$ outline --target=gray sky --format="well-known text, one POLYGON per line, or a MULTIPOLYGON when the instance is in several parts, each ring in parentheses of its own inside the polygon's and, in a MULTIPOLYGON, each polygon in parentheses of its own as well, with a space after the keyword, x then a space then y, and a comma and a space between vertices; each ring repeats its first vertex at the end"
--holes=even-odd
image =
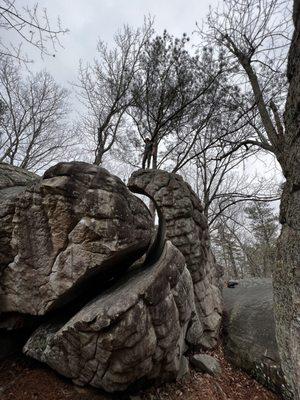
MULTIPOLYGON (((114 33, 126 23, 134 27, 141 26, 145 15, 155 16, 155 30, 159 35, 165 29, 175 36, 181 36, 184 32, 192 37, 192 42, 197 43, 197 35, 192 33, 196 28, 196 22, 201 23, 208 13, 210 5, 214 7, 218 4, 219 0, 191 0, 187 1, 181 0, 16 0, 16 6, 34 5, 38 1, 40 8, 46 8, 50 21, 54 26, 59 15, 63 26, 71 31, 61 39, 64 48, 59 48, 55 58, 46 57, 42 60, 38 52, 30 48, 24 48, 29 56, 34 59, 34 63, 29 66, 31 70, 36 71, 46 68, 58 82, 66 87, 71 88, 70 83, 76 80, 79 62, 80 58, 85 62, 91 61, 97 55, 96 46, 98 37, 111 44, 114 33)), ((274 163, 273 158, 262 155, 262 161, 253 160, 248 167, 254 175, 262 171, 269 177, 274 174, 274 163)), ((74 116, 80 105, 72 95, 74 116)))
MULTIPOLYGON (((193 38, 192 42, 197 43, 197 35, 192 33, 196 28, 196 22, 201 23, 208 13, 210 5, 214 7, 218 4, 218 0, 111 0, 39 0, 40 7, 46 7, 50 18, 54 23, 59 15, 63 23, 70 31, 63 39, 64 48, 59 50, 55 58, 47 58, 43 61, 36 54, 34 68, 38 69, 47 68, 53 75, 57 81, 68 86, 68 82, 76 80, 79 58, 89 62, 97 55, 96 50, 97 39, 100 38, 108 43, 112 42, 114 33, 125 23, 137 27, 142 25, 144 16, 149 14, 155 17, 155 29, 159 34, 165 29, 175 36, 181 36, 184 32, 193 38)), ((274 158, 261 154, 261 160, 255 159, 248 162, 247 169, 251 170, 253 175, 259 174, 263 171, 265 176, 269 178, 274 174, 274 158)), ((78 108, 78 101, 74 102, 74 108, 78 108)), ((32 5, 36 0, 28 2, 32 5)))
MULTIPOLYGON (((172 35, 179 36, 184 32, 192 36, 196 21, 200 22, 206 15, 210 5, 216 5, 218 0, 191 0, 187 1, 179 0, 39 0, 40 7, 46 7, 51 21, 55 22, 58 15, 62 22, 70 31, 62 40, 64 48, 59 50, 55 58, 46 58, 43 62, 38 54, 32 53, 32 50, 27 52, 36 59, 33 68, 37 70, 45 68, 51 72, 58 82, 67 85, 68 81, 75 79, 77 72, 79 59, 90 60, 96 55, 96 45, 98 37, 110 44, 115 32, 126 23, 136 27, 142 25, 144 15, 150 14, 155 17, 155 27, 157 32, 161 33, 165 27, 172 35)), ((34 4, 37 0, 31 1, 16 0, 21 4, 34 4)))

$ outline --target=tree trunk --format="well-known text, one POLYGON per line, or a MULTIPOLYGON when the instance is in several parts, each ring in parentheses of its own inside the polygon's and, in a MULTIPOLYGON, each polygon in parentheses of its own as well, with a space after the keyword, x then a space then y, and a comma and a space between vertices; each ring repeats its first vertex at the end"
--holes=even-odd
POLYGON ((228 253, 232 269, 233 273, 235 279, 239 279, 239 275, 236 264, 235 259, 232 248, 230 243, 229 242, 227 243, 228 249, 228 253))
POLYGON ((287 381, 294 393, 295 400, 300 400, 300 0, 294 0, 294 17, 295 31, 289 54, 288 77, 290 82, 285 114, 285 124, 286 130, 284 147, 279 158, 286 180, 281 201, 280 220, 282 228, 278 244, 277 266, 274 276, 274 301, 277 339, 283 368, 287 381))
POLYGON ((99 149, 97 149, 95 153, 96 153, 95 156, 94 164, 98 166, 100 166, 102 163, 103 152, 99 149))
POLYGON ((158 150, 158 146, 156 141, 154 141, 153 145, 152 154, 152 158, 153 162, 152 163, 152 167, 153 169, 157 169, 157 162, 158 150))

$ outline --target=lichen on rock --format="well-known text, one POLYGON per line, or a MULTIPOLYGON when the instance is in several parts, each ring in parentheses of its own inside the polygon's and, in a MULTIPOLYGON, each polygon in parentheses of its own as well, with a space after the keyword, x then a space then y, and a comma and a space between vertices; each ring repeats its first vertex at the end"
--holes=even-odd
POLYGON ((203 212, 203 207, 198 197, 181 176, 160 170, 139 170, 134 172, 129 180, 128 185, 132 191, 146 195, 153 199, 165 219, 166 229, 166 237, 181 251, 184 256, 193 281, 196 309, 196 313, 193 324, 187 338, 191 345, 209 348, 216 346, 220 328, 222 309, 222 298, 219 286, 219 272, 210 247, 208 224, 203 212))
POLYGON ((158 380, 163 381, 175 379, 180 372, 184 359, 183 352, 186 330, 191 319, 194 306, 193 301, 193 287, 191 278, 182 254, 168 241, 160 258, 155 264, 149 267, 128 272, 125 278, 89 303, 68 321, 57 323, 53 322, 40 327, 31 337, 25 347, 25 353, 41 361, 45 362, 58 372, 70 378, 79 385, 89 384, 111 392, 124 390, 139 380, 158 380))
POLYGON ((60 163, 46 171, 42 180, 23 191, 15 198, 14 212, 12 221, 13 227, 10 241, 15 258, 3 269, 0 284, 0 312, 14 311, 34 315, 42 315, 77 296, 82 283, 95 278, 99 281, 99 286, 106 280, 123 272, 148 249, 153 233, 153 224, 149 211, 142 201, 132 194, 121 180, 102 168, 85 163, 74 162, 70 163, 60 163))

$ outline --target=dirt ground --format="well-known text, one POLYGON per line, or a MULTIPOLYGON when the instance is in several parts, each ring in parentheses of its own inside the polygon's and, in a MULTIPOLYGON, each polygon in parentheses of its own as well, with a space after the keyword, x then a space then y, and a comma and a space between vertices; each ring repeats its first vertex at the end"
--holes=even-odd
POLYGON ((282 398, 267 390, 246 374, 235 369, 224 359, 223 353, 221 349, 213 353, 220 361, 222 368, 222 373, 218 378, 214 378, 209 375, 193 371, 179 382, 151 388, 140 393, 110 396, 96 389, 82 388, 77 387, 69 380, 62 378, 46 366, 23 356, 13 357, 0 363, 0 400, 108 400, 112 399, 127 400, 173 400, 177 399, 192 400, 278 400, 282 398))

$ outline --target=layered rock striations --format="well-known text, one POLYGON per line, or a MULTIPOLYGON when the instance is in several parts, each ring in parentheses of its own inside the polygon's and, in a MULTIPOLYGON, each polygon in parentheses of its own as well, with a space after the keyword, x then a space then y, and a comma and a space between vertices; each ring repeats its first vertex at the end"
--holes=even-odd
POLYGON ((0 163, 0 269, 12 261, 14 257, 14 254, 11 245, 11 241, 13 225, 13 218, 15 211, 15 206, 17 199, 20 195, 29 186, 40 178, 36 175, 17 167, 2 163, 0 163))
POLYGON ((34 315, 43 315, 50 310, 77 296, 81 284, 96 277, 100 286, 104 281, 124 272, 129 266, 145 252, 149 245, 153 231, 153 225, 150 214, 143 202, 131 193, 120 179, 110 174, 105 169, 84 163, 61 163, 48 170, 42 179, 19 194, 14 205, 13 228, 10 242, 14 256, 12 262, 3 269, 0 284, 0 312, 17 312, 34 315))
POLYGON ((183 351, 186 331, 193 311, 193 285, 182 254, 168 241, 160 258, 153 266, 129 273, 123 282, 114 286, 85 306, 66 323, 52 324, 40 327, 33 335, 25 347, 25 353, 39 360, 47 363, 58 372, 70 378, 80 385, 90 384, 110 392, 125 390, 132 384, 140 380, 168 380, 176 378, 184 361, 183 351))
POLYGON ((188 333, 188 340, 192 344, 209 348, 216 345, 220 327, 222 309, 218 270, 214 257, 211 251, 207 221, 203 213, 203 208, 199 199, 188 184, 180 176, 160 170, 140 170, 133 173, 129 181, 128 186, 132 191, 146 195, 154 200, 165 220, 166 228, 166 236, 181 252, 184 256, 193 281, 196 307, 197 312, 194 323, 188 333))
POLYGON ((0 204, 0 219, 9 214, 5 229, 0 230, 3 239, 0 281, 0 329, 16 329, 19 325, 30 327, 32 333, 24 348, 25 353, 43 362, 80 385, 92 385, 110 392, 123 391, 138 383, 173 380, 188 371, 188 362, 184 355, 188 344, 210 347, 216 344, 220 323, 221 303, 216 265, 209 246, 208 230, 200 202, 189 186, 179 176, 160 171, 140 171, 131 178, 129 188, 147 195, 156 202, 161 223, 155 234, 152 215, 144 203, 131 192, 121 180, 104 169, 87 163, 72 162, 58 164, 47 171, 42 178, 24 172, 21 178, 12 180, 3 171, 0 180, 0 195, 5 201, 0 204))
POLYGON ((236 366, 245 370, 263 384, 272 390, 280 394, 286 399, 292 399, 292 395, 283 375, 275 332, 275 326, 273 300, 273 288, 271 279, 251 278, 240 280, 236 288, 227 288, 223 290, 224 298, 224 319, 225 351, 228 358, 236 366))

